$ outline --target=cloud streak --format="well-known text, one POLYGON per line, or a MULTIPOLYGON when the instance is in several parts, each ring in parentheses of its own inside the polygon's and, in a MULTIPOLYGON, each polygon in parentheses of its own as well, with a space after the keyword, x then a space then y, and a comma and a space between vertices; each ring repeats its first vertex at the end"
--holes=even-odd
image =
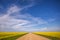
MULTIPOLYGON (((44 19, 36 17, 33 16, 28 13, 29 14, 22 14, 21 11, 28 8, 32 7, 34 5, 28 5, 24 7, 20 8, 19 6, 14 5, 9 7, 8 8, 5 13, 7 14, 0 16, 0 31, 39 31, 46 30, 47 28, 40 29, 36 29, 35 26, 37 27, 39 25, 48 24, 48 21, 45 21, 44 19), (11 29, 12 30, 10 30, 10 29, 11 29)), ((2 14, 3 14, 3 13, 2 12, 2 14)), ((53 19, 53 21, 54 21, 54 20, 53 19)))

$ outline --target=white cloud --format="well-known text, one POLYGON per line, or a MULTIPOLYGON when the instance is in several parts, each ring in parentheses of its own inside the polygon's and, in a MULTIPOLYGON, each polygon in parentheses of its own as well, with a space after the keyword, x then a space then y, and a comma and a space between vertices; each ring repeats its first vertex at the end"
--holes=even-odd
MULTIPOLYGON (((6 14, 2 16, 0 16, 0 31, 2 31, 2 30, 8 28, 6 29, 10 28, 11 29, 12 28, 17 30, 17 28, 19 28, 24 27, 21 25, 25 25, 31 23, 30 21, 21 19, 16 19, 15 17, 9 16, 14 13, 18 14, 15 12, 19 12, 20 11, 20 7, 19 9, 18 7, 14 5, 14 6, 11 7, 7 10, 7 14, 6 14)), ((21 14, 20 16, 22 17, 21 14)), ((17 17, 17 16, 16 15, 16 17, 17 17)), ((5 31, 6 30, 4 30, 4 31, 5 31)))
POLYGON ((40 28, 39 32, 40 31, 60 31, 60 27, 59 27, 53 26, 55 27, 46 27, 40 28))
POLYGON ((9 7, 7 11, 7 15, 9 15, 13 13, 14 13, 18 12, 22 9, 20 8, 15 5, 10 7, 9 7))
POLYGON ((48 27, 46 31, 60 31, 60 27, 56 26, 51 26, 53 27, 48 27))
MULTIPOLYGON (((48 22, 41 18, 35 17, 29 14, 23 14, 20 12, 26 8, 32 7, 32 5, 28 5, 22 8, 21 8, 15 5, 8 8, 8 10, 6 11, 6 14, 2 16, 0 16, 0 31, 5 31, 8 30, 9 31, 11 28, 13 32, 13 30, 16 30, 16 31, 40 31, 40 29, 36 29, 36 28, 34 28, 34 26, 42 25, 42 24, 48 24, 48 22), (11 16, 11 14, 15 14, 15 15, 11 16), (9 30, 8 29, 9 29, 9 30), (29 30, 28 30, 29 29, 29 30)), ((47 28, 43 28, 43 29, 41 29, 41 32, 42 30, 46 30, 47 28)))
POLYGON ((40 31, 44 31, 45 29, 45 31, 49 28, 45 27, 43 28, 41 28, 40 31))

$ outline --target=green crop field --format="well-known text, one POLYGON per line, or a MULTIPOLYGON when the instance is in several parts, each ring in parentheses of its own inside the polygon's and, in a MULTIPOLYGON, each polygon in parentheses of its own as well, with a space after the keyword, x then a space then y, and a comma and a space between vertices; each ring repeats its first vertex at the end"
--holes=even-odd
POLYGON ((34 34, 35 34, 46 37, 52 40, 60 40, 60 32, 34 32, 34 34))
POLYGON ((0 32, 0 40, 15 40, 19 37, 23 36, 24 35, 28 33, 26 32, 0 32))

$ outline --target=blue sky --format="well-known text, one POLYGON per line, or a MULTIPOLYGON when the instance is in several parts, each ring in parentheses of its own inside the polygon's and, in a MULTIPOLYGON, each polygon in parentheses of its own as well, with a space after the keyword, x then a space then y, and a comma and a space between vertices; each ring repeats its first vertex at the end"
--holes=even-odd
POLYGON ((60 15, 59 17, 60 13, 60 0, 0 0, 0 31, 25 31, 29 32, 40 31, 60 31, 60 24, 59 26, 60 22, 60 17, 59 19, 60 15))

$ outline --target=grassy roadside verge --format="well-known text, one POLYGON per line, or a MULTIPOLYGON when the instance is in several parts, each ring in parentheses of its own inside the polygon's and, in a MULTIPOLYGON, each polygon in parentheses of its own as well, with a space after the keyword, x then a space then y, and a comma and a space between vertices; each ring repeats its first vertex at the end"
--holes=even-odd
MULTIPOLYGON (((36 34, 36 35, 39 35, 51 39, 51 40, 60 40, 60 38, 57 37, 47 36, 48 35, 36 34)), ((35 34, 35 33, 34 33, 35 34)))
POLYGON ((27 33, 23 34, 20 34, 13 36, 8 37, 0 39, 1 40, 15 40, 20 37, 27 34, 27 33))

